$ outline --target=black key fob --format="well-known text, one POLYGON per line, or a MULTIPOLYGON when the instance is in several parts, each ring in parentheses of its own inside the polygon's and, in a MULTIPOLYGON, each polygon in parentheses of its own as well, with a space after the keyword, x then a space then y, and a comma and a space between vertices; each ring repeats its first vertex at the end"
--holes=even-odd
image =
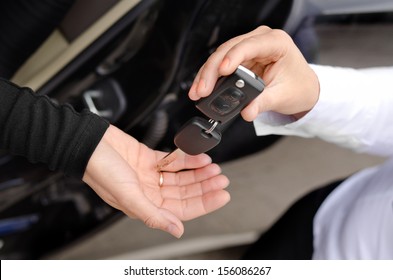
POLYGON ((239 66, 237 70, 232 74, 228 76, 222 77, 218 80, 212 93, 208 97, 203 98, 196 102, 196 107, 210 119, 208 120, 199 117, 195 117, 189 120, 178 132, 175 137, 174 142, 177 147, 184 152, 191 155, 197 155, 209 151, 220 143, 222 136, 222 129, 235 117, 239 114, 241 110, 245 107, 263 91, 264 87, 264 83, 262 79, 246 68, 239 66))
POLYGON ((194 117, 185 124, 183 126, 176 135, 174 139, 175 145, 184 152, 190 155, 195 155, 203 153, 208 151, 218 145, 221 140, 221 132, 213 127, 214 123, 210 122, 205 119, 198 117, 194 117))
POLYGON ((221 124, 225 124, 240 113, 241 110, 243 109, 263 91, 265 86, 263 80, 254 73, 243 66, 239 66, 233 74, 219 78, 212 93, 208 96, 197 101, 196 106, 204 115, 213 120, 217 121, 221 124))

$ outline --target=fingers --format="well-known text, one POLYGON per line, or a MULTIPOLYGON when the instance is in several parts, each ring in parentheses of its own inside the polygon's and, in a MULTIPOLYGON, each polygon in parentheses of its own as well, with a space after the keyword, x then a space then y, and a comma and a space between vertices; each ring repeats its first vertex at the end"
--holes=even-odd
POLYGON ((211 191, 202 195, 185 199, 164 199, 164 200, 160 208, 153 207, 153 208, 140 201, 140 206, 134 204, 134 212, 136 211, 136 216, 144 222, 148 227, 165 231, 178 238, 180 238, 184 232, 184 227, 181 220, 186 221, 205 215, 222 207, 230 201, 230 197, 229 193, 223 190, 219 190, 215 191, 211 191))
POLYGON ((107 186, 107 184, 102 184, 91 180, 89 184, 103 200, 113 207, 125 213, 130 218, 142 220, 148 227, 162 230, 169 233, 177 238, 180 238, 184 232, 184 227, 179 218, 169 211, 165 209, 158 208, 139 191, 139 188, 130 183, 126 183, 123 191, 119 191, 113 188, 118 186, 112 183, 107 186), (117 193, 116 198, 112 192, 117 193), (113 192, 108 191, 110 188, 113 192))
POLYGON ((274 87, 274 79, 282 74, 282 69, 286 68, 283 63, 280 67, 275 68, 276 71, 269 71, 275 63, 283 59, 294 45, 290 36, 285 32, 281 30, 273 30, 266 26, 262 26, 246 34, 234 38, 221 45, 208 59, 199 71, 189 92, 190 99, 197 100, 202 97, 208 96, 212 91, 219 77, 223 75, 228 75, 234 72, 240 64, 250 69, 263 78, 267 84, 263 94, 246 107, 241 113, 243 118, 247 121, 253 121, 257 116, 261 112, 275 109, 273 102, 277 103, 279 99, 271 94, 277 90, 270 88, 274 87))
POLYGON ((167 209, 184 221, 190 220, 207 214, 212 212, 222 207, 227 204, 230 200, 230 196, 228 192, 224 190, 220 190, 216 191, 212 191, 202 195, 185 199, 165 199, 163 202, 162 207, 167 209))
POLYGON ((163 172, 163 185, 161 188, 161 194, 164 199, 185 199, 203 195, 209 192, 225 189, 229 184, 229 180, 226 176, 221 174, 221 168, 216 164, 211 164, 200 169, 184 171, 175 173, 163 172))
POLYGON ((319 87, 317 78, 308 65, 301 53, 297 48, 290 36, 282 30, 273 30, 267 27, 259 27, 251 32, 228 41, 219 47, 208 59, 198 73, 190 90, 189 97, 195 101, 210 94, 219 76, 231 74, 240 65, 247 67, 264 79, 266 85, 263 94, 260 95, 245 108, 241 112, 242 117, 247 121, 253 121, 260 112, 273 111, 284 114, 290 115, 308 111, 314 106, 319 95, 319 87))
POLYGON ((268 36, 273 30, 266 26, 262 26, 250 32, 232 39, 221 45, 208 59, 199 71, 189 92, 189 97, 193 100, 197 100, 210 94, 219 76, 232 74, 240 64, 251 69, 255 63, 251 60, 258 55, 262 55, 269 62, 273 49, 268 46, 271 42, 266 37, 266 40, 259 37, 268 36))
POLYGON ((161 191, 162 203, 157 207, 146 200, 142 196, 138 201, 138 205, 133 204, 133 213, 143 221, 149 227, 163 230, 178 238, 184 233, 184 227, 181 221, 185 221, 207 214, 220 208, 229 202, 230 198, 229 193, 223 190, 229 185, 229 181, 226 176, 219 174, 221 170, 217 165, 212 164, 199 170, 187 171, 176 173, 163 172, 164 176, 164 185, 160 189, 161 191), (184 184, 189 182, 189 186, 184 184))
POLYGON ((193 197, 201 196, 207 193, 214 191, 225 189, 229 185, 229 181, 227 177, 223 175, 219 175, 200 182, 193 183, 188 185, 176 186, 164 185, 161 189, 161 194, 164 199, 187 199, 193 197))
POLYGON ((149 215, 143 220, 146 226, 151 227, 149 228, 159 229, 169 233, 170 234, 177 238, 179 238, 183 235, 184 231, 184 227, 181 221, 172 213, 164 208, 158 208, 153 212, 149 215))
POLYGON ((187 171, 180 172, 177 174, 164 172, 164 184, 161 188, 161 193, 163 200, 161 207, 165 208, 174 214, 181 220, 189 220, 207 214, 220 208, 229 202, 230 198, 229 193, 223 190, 230 184, 228 179, 225 175, 220 174, 221 170, 218 165, 212 164, 199 170, 187 171))
POLYGON ((196 182, 200 182, 220 174, 222 169, 216 164, 211 164, 207 165, 200 168, 190 170, 186 170, 177 172, 163 172, 164 180, 164 186, 182 186, 192 184, 196 182))
POLYGON ((170 172, 163 172, 164 179, 162 188, 160 188, 163 201, 160 207, 168 210, 181 220, 189 220, 207 214, 220 208, 230 201, 229 193, 223 190, 229 185, 229 181, 227 177, 221 174, 221 168, 216 164, 210 164, 199 169, 182 171, 174 173, 170 172))
POLYGON ((153 229, 158 229, 169 233, 177 238, 179 238, 183 235, 184 231, 184 227, 182 223, 179 218, 170 211, 164 208, 159 208, 155 206, 147 200, 140 196, 141 199, 136 204, 134 200, 133 210, 130 214, 124 211, 128 216, 132 217, 134 216, 143 221, 146 226, 153 229))
POLYGON ((253 60, 259 64, 257 65, 265 66, 277 61, 284 56, 287 50, 287 44, 292 42, 292 40, 288 34, 280 30, 270 30, 269 32, 265 32, 253 35, 243 40, 229 49, 225 55, 223 62, 220 66, 220 73, 226 73, 235 69, 241 64, 245 62, 251 65, 253 60))

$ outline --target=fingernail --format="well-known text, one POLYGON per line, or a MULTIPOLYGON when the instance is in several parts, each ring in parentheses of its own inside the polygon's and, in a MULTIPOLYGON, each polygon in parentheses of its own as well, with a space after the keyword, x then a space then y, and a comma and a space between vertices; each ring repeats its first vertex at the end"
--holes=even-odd
POLYGON ((166 229, 166 231, 177 238, 180 238, 182 235, 182 231, 174 224, 170 224, 166 229))
POLYGON ((197 96, 196 88, 198 84, 196 83, 194 83, 191 87, 189 91, 189 97, 193 100, 194 100, 198 97, 197 96))
POLYGON ((189 90, 189 93, 193 93, 192 94, 196 93, 196 87, 198 83, 193 83, 189 90))

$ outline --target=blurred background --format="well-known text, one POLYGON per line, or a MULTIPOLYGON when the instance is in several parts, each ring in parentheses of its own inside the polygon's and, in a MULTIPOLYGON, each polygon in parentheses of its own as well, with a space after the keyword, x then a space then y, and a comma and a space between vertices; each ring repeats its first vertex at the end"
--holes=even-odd
MULTIPOLYGON (((44 43, 40 42, 33 48, 13 55, 22 58, 17 68, 0 73, 18 83, 32 87, 40 94, 47 94, 59 102, 69 102, 76 108, 93 110, 151 147, 170 151, 173 147, 173 135, 182 123, 197 112, 185 95, 197 70, 212 51, 221 43, 234 36, 251 30, 261 24, 284 29, 291 35, 310 63, 360 68, 379 66, 391 66, 393 62, 393 4, 388 1, 320 1, 185 1, 102 1, 84 0, 65 3, 62 20, 54 23, 53 29, 43 30, 38 25, 34 32, 41 31, 44 43), (88 98, 94 100, 95 108, 86 106, 88 98), (87 10, 96 10, 94 15, 83 17, 87 10), (82 17, 85 21, 73 26, 82 17), (93 90, 99 97, 89 95, 93 90)), ((210 153, 230 179, 231 202, 223 208, 204 217, 185 223, 185 234, 179 241, 165 233, 147 228, 139 221, 131 220, 103 203, 88 187, 75 180, 46 171, 45 167, 33 165, 0 151, 0 257, 4 259, 236 259, 298 198, 313 189, 349 175, 362 168, 380 163, 384 159, 355 153, 318 140, 293 137, 256 137, 252 125, 239 119, 223 133, 223 142, 210 153)), ((0 49, 0 59, 5 56, 10 50, 0 49)), ((15 59, 10 65, 18 65, 15 59)))

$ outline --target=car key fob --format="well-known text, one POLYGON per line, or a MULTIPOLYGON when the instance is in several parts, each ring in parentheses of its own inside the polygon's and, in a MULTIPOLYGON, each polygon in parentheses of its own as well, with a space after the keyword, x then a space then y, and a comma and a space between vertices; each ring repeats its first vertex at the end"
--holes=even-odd
POLYGON ((185 124, 183 126, 175 136, 174 141, 175 145, 184 152, 190 155, 195 155, 207 152, 213 148, 218 145, 221 140, 221 133, 219 129, 213 128, 214 122, 209 121, 205 119, 198 117, 194 117, 185 124))
POLYGON ((221 131, 216 127, 218 123, 214 121, 205 119, 200 117, 194 117, 185 123, 175 136, 174 141, 177 148, 157 162, 156 169, 160 171, 167 166, 173 162, 180 154, 185 153, 191 155, 196 155, 207 152, 213 148, 220 143, 221 139, 221 131))
POLYGON ((205 115, 211 119, 217 121, 221 124, 225 124, 240 113, 242 109, 243 109, 263 91, 265 86, 263 80, 250 70, 240 65, 233 74, 219 78, 212 92, 209 96, 202 98, 196 102, 196 107, 205 115))
POLYGON ((174 142, 177 148, 159 161, 156 167, 158 171, 162 170, 176 159, 180 153, 185 153, 191 155, 195 155, 207 152, 219 144, 221 140, 222 134, 221 129, 240 113, 240 111, 244 108, 262 92, 264 88, 264 82, 256 74, 240 65, 237 70, 231 75, 222 77, 218 80, 212 93, 207 97, 203 98, 196 102, 196 107, 209 118, 209 120, 199 117, 195 117, 191 119, 179 130, 175 136, 174 142))

